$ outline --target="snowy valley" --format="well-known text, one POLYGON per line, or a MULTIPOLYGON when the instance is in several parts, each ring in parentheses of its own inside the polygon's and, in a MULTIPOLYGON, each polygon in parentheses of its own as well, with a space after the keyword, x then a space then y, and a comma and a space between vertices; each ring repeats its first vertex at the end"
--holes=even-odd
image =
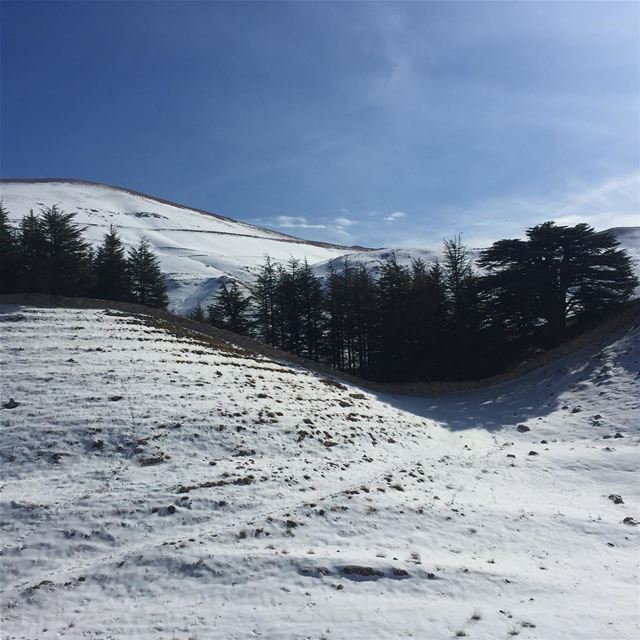
POLYGON ((247 638, 353 640, 416 638, 630 640, 640 633, 638 605, 640 510, 640 328, 628 330, 512 382, 472 392, 426 397, 379 395, 145 316, 94 309, 54 309, 4 304, 0 309, 1 441, 2 638, 247 638))

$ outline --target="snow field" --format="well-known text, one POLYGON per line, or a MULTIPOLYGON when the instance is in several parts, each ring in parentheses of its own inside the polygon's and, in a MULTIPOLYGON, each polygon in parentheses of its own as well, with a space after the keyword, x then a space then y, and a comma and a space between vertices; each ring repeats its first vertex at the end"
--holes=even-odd
POLYGON ((630 639, 639 633, 638 595, 639 443, 640 331, 636 329, 507 384, 470 393, 422 398, 378 395, 143 317, 102 310, 41 309, 6 305, 0 308, 0 402, 14 398, 19 406, 0 409, 0 503, 2 638, 252 638, 294 639, 451 638, 630 639))

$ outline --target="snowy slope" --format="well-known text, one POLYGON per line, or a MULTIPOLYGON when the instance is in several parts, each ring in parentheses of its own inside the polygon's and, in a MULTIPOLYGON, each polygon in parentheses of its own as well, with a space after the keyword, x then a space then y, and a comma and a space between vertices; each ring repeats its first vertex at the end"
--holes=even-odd
POLYGON ((170 306, 180 312, 189 311, 198 304, 210 301, 223 278, 234 278, 244 282, 251 278, 251 269, 262 263, 267 254, 277 261, 285 261, 292 257, 308 260, 311 264, 328 260, 355 249, 301 240, 279 233, 204 212, 187 208, 114 187, 77 181, 48 181, 36 182, 0 181, 0 197, 13 220, 18 221, 32 209, 38 212, 42 207, 56 205, 68 212, 77 212, 76 221, 87 228, 86 235, 94 246, 99 244, 111 224, 117 227, 125 244, 131 246, 138 244, 143 235, 149 240, 160 259, 163 272, 168 275, 170 288, 170 306))
POLYGON ((637 329, 508 384, 471 393, 427 398, 380 396, 321 378, 306 371, 191 335, 178 335, 156 322, 109 311, 48 309, 0 307, 1 402, 15 397, 18 407, 0 409, 0 497, 2 638, 102 638, 435 639, 465 634, 474 639, 508 638, 630 640, 640 633, 638 612, 640 488, 639 479, 640 333, 637 329))

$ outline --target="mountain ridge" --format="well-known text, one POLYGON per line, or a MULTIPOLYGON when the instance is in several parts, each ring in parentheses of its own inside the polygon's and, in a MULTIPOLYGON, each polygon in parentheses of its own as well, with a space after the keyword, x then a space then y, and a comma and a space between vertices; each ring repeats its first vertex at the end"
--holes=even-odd
MULTIPOLYGON (((194 207, 126 187, 91 180, 68 178, 48 177, 46 178, 0 178, 0 185, 13 183, 26 184, 54 183, 61 184, 73 184, 103 187, 124 192, 134 196, 143 198, 188 211, 200 213, 224 221, 238 224, 263 231, 266 228, 197 207, 194 207)), ((297 241, 301 243, 324 247, 355 250, 375 250, 371 248, 357 245, 342 245, 335 243, 311 240, 273 230, 273 233, 280 235, 287 241, 297 241)))

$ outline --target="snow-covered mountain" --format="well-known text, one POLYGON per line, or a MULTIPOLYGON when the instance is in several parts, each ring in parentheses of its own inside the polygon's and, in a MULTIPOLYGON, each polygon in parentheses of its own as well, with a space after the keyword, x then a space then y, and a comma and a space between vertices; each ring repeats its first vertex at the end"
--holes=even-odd
POLYGON ((176 330, 151 318, 101 310, 42 309, 6 305, 0 308, 0 506, 2 638, 147 638, 387 640, 468 637, 475 639, 630 640, 640 636, 637 601, 640 504, 639 450, 640 434, 640 328, 633 329, 507 384, 468 393, 420 398, 373 394, 205 337, 176 330))
POLYGON ((149 241, 160 259, 162 271, 168 276, 170 306, 178 312, 187 312, 198 304, 210 301, 223 279, 233 278, 243 282, 251 279, 251 271, 269 255, 275 260, 284 262, 290 258, 306 259, 312 264, 329 260, 348 252, 359 253, 359 249, 304 240, 199 210, 193 209, 120 188, 81 181, 50 180, 34 181, 0 181, 0 196, 12 220, 19 220, 32 209, 37 212, 42 207, 56 205, 68 212, 77 212, 76 221, 86 227, 86 236, 93 245, 99 245, 110 225, 116 226, 126 246, 136 245, 144 235, 149 241))
MULTIPOLYGON (((77 212, 76 221, 86 227, 87 238, 94 245, 99 244, 111 224, 117 227, 125 244, 131 246, 138 244, 143 235, 149 240, 160 259, 162 269, 168 279, 170 307, 179 313, 186 313, 199 304, 205 305, 211 301, 222 281, 232 278, 244 283, 251 283, 257 266, 263 263, 266 255, 278 262, 285 262, 290 258, 307 259, 319 276, 325 276, 330 262, 342 257, 366 263, 374 272, 382 258, 393 249, 367 249, 360 247, 348 247, 304 240, 199 210, 190 208, 126 189, 82 181, 66 180, 0 180, 0 198, 8 209, 12 219, 17 221, 32 209, 36 211, 45 206, 57 205, 67 212, 77 212)), ((637 271, 640 272, 640 227, 619 227, 611 230, 635 260, 637 271)), ((394 249, 399 262, 408 265, 416 256, 429 262, 439 256, 439 251, 422 248, 394 249)), ((471 255, 477 255, 482 248, 472 248, 471 255)))

